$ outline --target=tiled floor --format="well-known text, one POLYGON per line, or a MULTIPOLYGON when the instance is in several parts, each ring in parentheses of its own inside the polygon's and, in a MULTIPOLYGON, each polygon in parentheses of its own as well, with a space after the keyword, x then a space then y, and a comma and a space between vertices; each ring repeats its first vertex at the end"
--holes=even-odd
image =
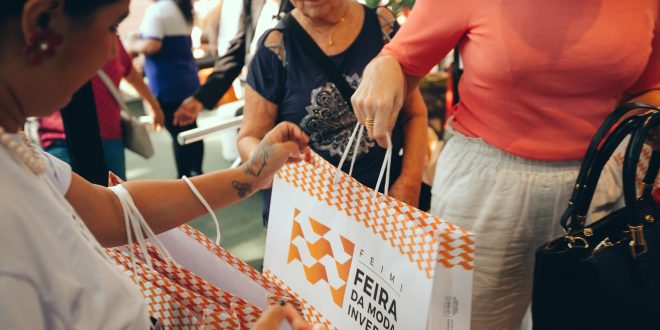
MULTIPOLYGON (((217 211, 216 214, 220 221, 222 237, 221 245, 254 267, 261 267, 263 259, 265 240, 265 232, 262 225, 261 214, 261 194, 256 194, 241 202, 217 211)), ((152 140, 156 153, 151 159, 146 160, 130 151, 126 151, 127 167, 127 176, 129 180, 136 179, 154 179, 175 178, 176 171, 169 134, 164 130, 157 133, 152 133, 152 140)), ((205 155, 203 168, 205 172, 231 167, 231 162, 224 160, 221 155, 221 135, 213 135, 205 140, 205 155)), ((215 229, 210 216, 204 216, 190 223, 215 240, 215 229)), ((214 112, 204 111, 200 117, 198 123, 201 127, 218 121, 218 113, 214 112)))

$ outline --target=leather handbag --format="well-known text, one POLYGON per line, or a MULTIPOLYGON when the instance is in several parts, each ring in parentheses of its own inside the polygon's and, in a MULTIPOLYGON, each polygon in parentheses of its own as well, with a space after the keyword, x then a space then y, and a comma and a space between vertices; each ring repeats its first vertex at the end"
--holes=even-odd
POLYGON ((660 166, 660 153, 654 151, 644 181, 644 188, 639 198, 637 194, 635 178, 642 147, 649 130, 660 122, 660 113, 657 108, 641 104, 626 104, 616 108, 599 129, 590 144, 583 160, 573 193, 561 222, 566 234, 538 248, 536 252, 532 308, 533 325, 536 330, 605 329, 660 329, 660 318, 657 313, 660 309, 660 237, 659 212, 654 205, 652 195, 653 185, 660 166), (587 215, 601 172, 614 151, 630 134, 631 138, 626 151, 622 172, 625 206, 590 225, 586 225, 587 215), (636 109, 646 109, 650 111, 642 115, 633 115, 616 124, 625 114, 636 109))
POLYGON ((147 159, 153 156, 154 150, 147 127, 131 114, 119 91, 107 74, 103 70, 99 70, 97 74, 121 108, 121 124, 124 143, 126 148, 147 159))

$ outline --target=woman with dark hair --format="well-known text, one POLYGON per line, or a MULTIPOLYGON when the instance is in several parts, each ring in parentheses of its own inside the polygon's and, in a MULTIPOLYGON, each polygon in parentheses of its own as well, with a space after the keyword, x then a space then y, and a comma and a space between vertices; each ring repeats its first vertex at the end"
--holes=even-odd
POLYGON ((199 86, 196 63, 193 56, 191 34, 194 17, 192 4, 191 0, 159 0, 147 7, 140 30, 141 39, 126 46, 133 52, 146 54, 145 71, 149 86, 160 103, 165 116, 165 126, 172 137, 173 149, 179 178, 184 175, 193 176, 202 173, 202 165, 204 150, 203 141, 184 146, 178 144, 175 139, 179 133, 197 127, 196 121, 184 126, 174 125, 174 113, 183 101, 194 93, 199 86))
MULTIPOLYGON (((113 266, 102 247, 126 244, 126 231, 121 203, 110 189, 89 183, 73 172, 67 164, 31 145, 21 129, 29 116, 47 116, 66 105, 77 90, 94 75, 101 66, 117 52, 116 27, 128 13, 129 0, 5 0, 0 3, 0 162, 0 300, 0 329, 150 329, 146 305, 139 290, 126 276, 113 266)), ((299 153, 307 144, 307 137, 293 124, 281 124, 267 135, 249 166, 258 166, 261 171, 243 166, 239 168, 211 173, 191 179, 214 209, 227 206, 270 184, 274 172, 287 162, 290 154, 299 153)), ((150 226, 158 233, 177 226, 204 213, 205 209, 182 180, 164 181, 134 181, 123 185, 150 226)), ((309 329, 312 325, 305 324, 290 306, 272 308, 257 325, 256 329, 276 329, 282 319, 287 318, 295 329, 309 329)))

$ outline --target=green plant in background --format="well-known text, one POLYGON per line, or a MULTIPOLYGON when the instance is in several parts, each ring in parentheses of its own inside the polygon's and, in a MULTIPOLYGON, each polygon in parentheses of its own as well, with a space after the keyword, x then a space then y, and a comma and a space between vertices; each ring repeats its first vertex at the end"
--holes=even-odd
POLYGON ((372 7, 372 8, 382 4, 389 6, 394 12, 395 14, 399 12, 401 9, 405 7, 412 8, 414 3, 414 0, 366 0, 366 2, 367 6, 372 7))

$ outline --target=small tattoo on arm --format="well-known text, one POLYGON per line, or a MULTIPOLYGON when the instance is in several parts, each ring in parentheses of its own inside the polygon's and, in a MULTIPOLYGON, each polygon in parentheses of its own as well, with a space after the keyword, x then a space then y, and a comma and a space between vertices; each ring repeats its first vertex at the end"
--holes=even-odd
POLYGON ((237 181, 232 181, 232 185, 235 190, 236 190, 239 197, 243 198, 247 196, 252 192, 252 188, 250 184, 245 183, 237 181))
POLYGON ((267 144, 262 146, 260 145, 258 151, 257 149, 258 156, 254 156, 249 162, 244 172, 249 175, 256 177, 259 177, 268 163, 268 160, 272 152, 273 147, 267 144), (261 164, 259 166, 257 158, 261 160, 261 164))

